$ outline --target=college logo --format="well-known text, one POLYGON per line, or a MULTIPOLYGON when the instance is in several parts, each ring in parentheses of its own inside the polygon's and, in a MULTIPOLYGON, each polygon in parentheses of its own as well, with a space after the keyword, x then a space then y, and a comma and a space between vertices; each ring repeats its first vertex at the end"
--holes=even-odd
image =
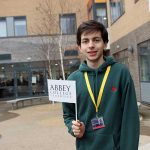
POLYGON ((113 86, 111 89, 112 92, 113 90, 113 92, 117 91, 117 88, 113 86))

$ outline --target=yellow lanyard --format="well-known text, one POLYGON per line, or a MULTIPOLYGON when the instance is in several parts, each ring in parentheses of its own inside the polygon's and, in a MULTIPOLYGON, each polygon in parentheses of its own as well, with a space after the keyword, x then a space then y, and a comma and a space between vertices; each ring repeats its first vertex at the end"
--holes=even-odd
POLYGON ((98 112, 98 108, 100 105, 103 93, 106 82, 111 68, 111 66, 108 66, 103 79, 99 92, 99 93, 97 101, 97 105, 92 91, 88 77, 87 72, 84 72, 84 75, 87 87, 89 93, 93 103, 96 109, 96 114, 98 112))

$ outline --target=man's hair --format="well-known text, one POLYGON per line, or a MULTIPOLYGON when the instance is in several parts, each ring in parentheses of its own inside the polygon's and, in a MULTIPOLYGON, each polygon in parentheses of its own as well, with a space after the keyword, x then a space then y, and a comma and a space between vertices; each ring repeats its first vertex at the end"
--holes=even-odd
POLYGON ((89 20, 87 21, 82 23, 78 28, 77 33, 77 38, 76 36, 77 40, 77 45, 79 45, 80 47, 81 43, 81 36, 84 32, 86 34, 94 32, 101 32, 101 35, 104 43, 108 43, 109 39, 108 41, 108 33, 106 29, 103 24, 98 22, 94 20, 89 20))

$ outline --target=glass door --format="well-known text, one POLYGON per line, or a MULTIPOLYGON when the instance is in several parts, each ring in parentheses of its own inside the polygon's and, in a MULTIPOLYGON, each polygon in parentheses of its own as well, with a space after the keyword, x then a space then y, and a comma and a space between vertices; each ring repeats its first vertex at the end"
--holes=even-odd
POLYGON ((17 85, 17 89, 16 91, 17 93, 17 97, 25 97, 30 95, 29 80, 29 72, 26 70, 20 70, 16 72, 17 85))
POLYGON ((33 96, 40 95, 44 95, 45 93, 45 71, 43 70, 32 70, 32 94, 33 96))
POLYGON ((0 99, 11 99, 15 97, 15 93, 14 82, 13 69, 13 65, 6 64, 4 65, 5 64, 0 64, 0 99))

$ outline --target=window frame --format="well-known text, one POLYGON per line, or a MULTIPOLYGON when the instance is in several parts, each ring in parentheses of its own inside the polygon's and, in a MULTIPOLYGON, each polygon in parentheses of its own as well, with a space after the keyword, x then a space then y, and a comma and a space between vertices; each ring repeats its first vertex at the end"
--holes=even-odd
POLYGON ((11 60, 12 57, 11 54, 0 54, 0 61, 11 60))
MULTIPOLYGON (((141 60, 141 56, 148 56, 146 57, 150 57, 150 48, 149 49, 150 45, 150 40, 146 40, 148 41, 145 41, 141 43, 140 42, 137 46, 138 50, 138 60, 139 70, 139 74, 140 82, 143 82, 150 83, 150 71, 150 69, 148 74, 149 76, 148 75, 149 80, 147 80, 145 79, 144 81, 144 76, 142 76, 142 72, 143 68, 142 70, 141 60), (141 49, 144 44, 146 46, 146 50, 143 52, 143 55, 142 54, 142 49, 141 51, 140 47, 141 49), (149 54, 149 55, 147 54, 144 55, 144 53, 144 52, 148 52, 149 54)), ((148 59, 146 60, 149 60, 148 65, 145 67, 149 68, 150 66, 150 60, 148 59)))
POLYGON ((0 22, 3 21, 5 21, 5 26, 6 32, 6 36, 0 36, 0 38, 7 37, 8 36, 7 29, 7 24, 6 17, 0 17, 0 22))
POLYGON ((113 54, 113 56, 117 62, 119 62, 126 65, 129 68, 129 54, 128 54, 128 50, 127 49, 124 49, 113 54), (118 55, 118 56, 117 55, 118 55), (118 58, 117 57, 118 57, 118 58))
MULTIPOLYGON (((120 17, 124 15, 125 11, 125 4, 124 0, 119 0, 119 3, 121 3, 120 7, 119 7, 115 7, 114 11, 115 10, 115 15, 116 13, 116 11, 117 11, 117 14, 119 12, 120 14, 119 13, 117 17, 112 17, 114 13, 112 13, 112 2, 111 1, 113 0, 109 0, 110 16, 111 24, 115 23, 120 17), (118 10, 120 10, 120 13, 119 11, 118 10), (117 9, 116 8, 118 9, 116 10, 117 9)), ((113 3, 116 4, 116 3, 117 2, 113 3)))
POLYGON ((105 19, 103 18, 103 21, 100 21, 107 29, 108 25, 108 16, 107 7, 106 3, 95 3, 95 4, 94 8, 95 6, 94 15, 95 21, 96 19, 99 23, 98 18, 99 18, 103 16, 101 16, 98 16, 97 10, 105 10, 105 14, 106 15, 102 17, 105 17, 107 18, 105 19))
POLYGON ((64 52, 64 56, 67 57, 72 56, 70 57, 75 56, 79 56, 79 54, 78 50, 74 49, 69 49, 71 50, 65 50, 64 52))
POLYGON ((23 36, 27 36, 27 21, 26 16, 16 16, 14 17, 13 17, 14 31, 14 36, 17 37, 23 36), (22 21, 22 20, 25 21, 25 26, 24 24, 25 30, 25 34, 21 35, 16 35, 16 27, 15 22, 16 20, 19 21, 17 20, 22 21))
POLYGON ((0 36, 0 38, 13 37, 23 37, 28 35, 27 28, 27 21, 26 16, 8 16, 6 17, 0 17, 0 21, 3 20, 5 20, 6 34, 6 36, 0 36), (18 18, 22 19, 25 23, 24 28, 25 26, 24 34, 20 35, 17 35, 16 32, 15 26, 16 28, 15 23, 15 19, 19 19, 18 18), (9 18, 12 18, 12 20, 11 22, 9 18), (12 32, 13 34, 8 34, 12 32), (9 32, 10 30, 11 32, 9 32), (10 28, 11 27, 13 28, 10 28))
MULTIPOLYGON (((74 13, 67 13, 65 14, 61 14, 59 15, 59 19, 60 31, 61 31, 63 35, 68 35, 75 34, 77 29, 76 16, 76 14, 74 13), (71 32, 63 32, 62 28, 63 28, 61 24, 61 21, 62 17, 67 18, 67 20, 69 16, 69 20, 70 22, 71 16, 74 20, 74 27, 71 32)), ((70 27, 69 26, 69 28, 70 28, 70 27)), ((66 31, 67 31, 67 30, 66 29, 66 31)))

